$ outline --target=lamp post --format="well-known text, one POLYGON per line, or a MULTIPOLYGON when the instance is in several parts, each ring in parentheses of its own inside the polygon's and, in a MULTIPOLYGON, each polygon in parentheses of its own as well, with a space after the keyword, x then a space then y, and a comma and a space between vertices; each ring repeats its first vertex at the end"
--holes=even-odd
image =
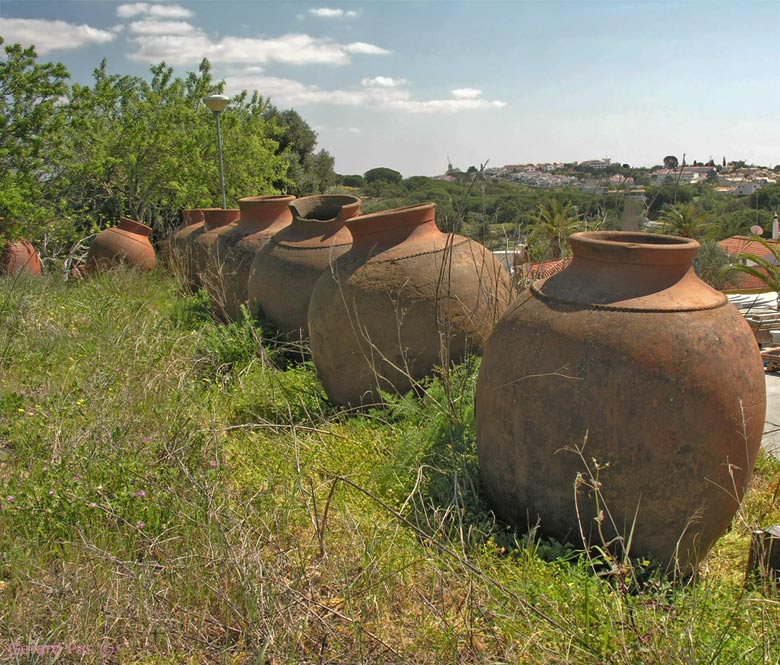
POLYGON ((206 97, 201 101, 213 112, 216 118, 220 171, 223 205, 223 209, 227 209, 226 200, 224 172, 221 135, 220 114, 229 104, 229 97, 222 95, 211 95, 206 97))

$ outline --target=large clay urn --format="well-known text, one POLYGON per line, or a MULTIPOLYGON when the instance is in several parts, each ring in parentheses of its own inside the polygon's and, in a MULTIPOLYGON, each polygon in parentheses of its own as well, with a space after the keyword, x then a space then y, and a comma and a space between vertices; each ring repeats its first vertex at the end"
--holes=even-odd
POLYGON ((126 217, 121 217, 118 225, 104 230, 97 234, 90 246, 85 266, 88 272, 93 273, 112 268, 123 264, 145 270, 151 270, 155 264, 155 255, 154 250, 150 242, 151 228, 139 222, 126 217))
POLYGON ((360 199, 352 196, 324 195, 299 198, 290 204, 293 217, 291 224, 274 235, 266 245, 255 255, 248 280, 248 298, 250 310, 259 314, 284 337, 292 342, 308 338, 307 316, 310 298, 319 277, 336 259, 347 251, 351 244, 351 234, 344 226, 346 221, 359 213, 360 199))
POLYGON ((489 336, 496 321, 509 304, 511 289, 509 276, 489 250, 473 240, 441 232, 435 224, 435 204, 427 203, 355 217, 345 223, 353 238, 352 247, 319 280, 312 296, 308 317, 313 361, 330 400, 336 404, 357 406, 378 403, 381 391, 404 393, 439 366, 462 360, 467 352, 479 350, 489 336))
POLYGON ((622 543, 635 562, 646 556, 666 566, 669 573, 691 573, 730 523, 748 485, 761 440, 765 413, 765 385, 761 359, 749 326, 725 296, 698 279, 691 266, 700 246, 695 240, 665 235, 622 232, 587 232, 571 236, 573 259, 565 271, 537 282, 508 309, 485 347, 476 393, 476 423, 479 460, 487 494, 498 516, 524 530, 538 523, 542 533, 574 544, 605 547, 620 557, 622 543))
POLYGON ((239 218, 239 209, 206 208, 202 210, 204 221, 203 226, 194 230, 189 237, 193 275, 193 280, 197 286, 203 288, 210 293, 215 292, 222 289, 221 265, 216 254, 216 245, 218 237, 229 230, 230 225, 235 223, 239 218))
POLYGON ((289 206, 295 199, 291 194, 278 196, 263 196, 243 198, 239 200, 240 217, 237 223, 230 225, 227 231, 218 236, 215 254, 222 267, 220 284, 222 288, 212 290, 211 295, 213 312, 220 318, 227 321, 235 321, 241 317, 241 306, 247 304, 247 287, 250 271, 254 257, 268 242, 272 236, 290 224, 292 220, 292 213, 289 206))
POLYGON ((172 258, 170 265, 185 287, 190 290, 196 288, 194 273, 194 268, 192 264, 192 252, 191 245, 192 237, 204 224, 203 211, 199 208, 182 210, 182 224, 178 226, 174 232, 171 240, 172 258))

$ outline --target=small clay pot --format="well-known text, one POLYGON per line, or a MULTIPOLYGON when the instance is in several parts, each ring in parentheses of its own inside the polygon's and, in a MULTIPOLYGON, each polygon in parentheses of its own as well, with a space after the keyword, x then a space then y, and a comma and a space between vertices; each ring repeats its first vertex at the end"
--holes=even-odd
POLYGON ((321 276, 314 291, 308 312, 312 358, 329 399, 336 404, 358 406, 380 402, 380 391, 403 393, 438 367, 462 360, 469 350, 478 352, 511 299, 510 277, 487 248, 462 236, 443 234, 435 224, 435 204, 427 203, 355 217, 345 223, 353 238, 351 249, 335 261, 332 269, 321 276))
POLYGON ((15 276, 21 273, 32 275, 40 275, 42 271, 42 267, 40 259, 33 245, 28 240, 21 240, 10 242, 4 242, 0 259, 0 275, 9 276, 15 276))
POLYGON ((299 198, 290 204, 293 217, 291 224, 274 235, 256 255, 253 261, 248 282, 248 299, 251 312, 258 313, 289 341, 300 341, 308 338, 308 326, 307 319, 309 302, 316 283, 323 271, 329 268, 333 261, 348 250, 351 244, 351 235, 344 225, 346 221, 359 213, 360 199, 352 196, 325 195, 299 198))
POLYGON ((215 249, 215 254, 221 266, 221 279, 219 283, 224 288, 210 292, 214 315, 226 321, 235 321, 241 317, 241 306, 248 303, 247 288, 250 271, 255 256, 268 242, 272 236, 290 224, 292 220, 292 213, 289 206, 295 200, 295 196, 287 195, 263 196, 243 198, 239 200, 240 217, 237 223, 230 226, 228 230, 218 236, 215 249))
POLYGON ((124 264, 144 270, 151 270, 155 264, 155 254, 149 238, 152 232, 151 228, 139 222, 126 217, 121 217, 118 225, 100 232, 92 241, 85 264, 87 272, 94 273, 124 264))
POLYGON ((221 268, 218 258, 215 253, 216 243, 219 236, 229 230, 231 225, 235 225, 239 215, 239 209, 206 208, 202 210, 204 221, 203 226, 194 230, 190 236, 191 257, 195 283, 210 293, 224 290, 222 283, 221 268))
POLYGON ((626 549, 635 562, 646 557, 660 562, 671 572, 691 573, 730 523, 747 488, 761 442, 765 411, 765 380, 760 354, 749 325, 725 296, 698 279, 691 264, 700 246, 695 240, 657 234, 618 232, 590 232, 571 235, 572 261, 562 272, 534 283, 502 317, 485 348, 476 391, 476 429, 480 466, 486 491, 498 516, 522 529, 538 527, 541 533, 576 545, 599 546, 620 557, 626 549))

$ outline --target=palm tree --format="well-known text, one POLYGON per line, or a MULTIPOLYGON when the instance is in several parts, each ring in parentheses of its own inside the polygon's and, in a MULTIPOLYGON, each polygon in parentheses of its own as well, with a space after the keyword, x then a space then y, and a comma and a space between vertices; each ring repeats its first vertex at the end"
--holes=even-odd
POLYGON ((687 203, 669 207, 663 211, 658 220, 664 224, 664 232, 670 234, 689 238, 700 239, 710 234, 713 230, 713 225, 709 218, 708 212, 687 203))
POLYGON ((568 239, 570 235, 580 229, 580 216, 575 206, 567 202, 563 202, 558 199, 553 199, 547 204, 538 204, 538 220, 533 226, 529 240, 539 243, 543 246, 549 247, 553 258, 559 258, 565 254, 568 247, 568 239))

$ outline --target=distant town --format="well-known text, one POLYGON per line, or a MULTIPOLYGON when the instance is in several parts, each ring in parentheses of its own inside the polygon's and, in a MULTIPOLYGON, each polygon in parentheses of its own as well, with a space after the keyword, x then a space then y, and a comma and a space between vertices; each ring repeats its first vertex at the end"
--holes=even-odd
MULTIPOLYGON (((608 157, 580 162, 564 163, 555 162, 547 163, 509 164, 503 166, 486 168, 482 172, 486 178, 540 188, 575 187, 590 193, 599 194, 622 192, 638 196, 644 195, 644 185, 708 183, 718 191, 735 195, 750 195, 762 187, 780 182, 780 165, 771 169, 767 167, 747 165, 742 161, 726 162, 725 158, 718 164, 711 158, 706 164, 695 161, 689 165, 673 156, 667 156, 664 160, 664 165, 650 168, 636 168, 613 161, 608 157)), ((463 172, 450 165, 446 172, 437 179, 453 182, 462 178, 463 172)), ((469 167, 469 172, 476 172, 476 167, 469 167)))

